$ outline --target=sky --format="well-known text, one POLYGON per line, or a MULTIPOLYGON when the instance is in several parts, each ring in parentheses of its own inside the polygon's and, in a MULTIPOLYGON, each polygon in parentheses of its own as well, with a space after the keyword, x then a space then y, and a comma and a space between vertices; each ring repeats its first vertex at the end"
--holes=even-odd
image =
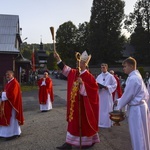
MULTIPOLYGON (((43 43, 53 43, 51 33, 49 28, 52 26, 54 27, 54 34, 55 34, 60 25, 66 22, 71 21, 78 27, 79 23, 84 23, 85 21, 89 22, 90 21, 91 11, 93 0, 41 0, 1 0, 0 9, 0 13, 2 14, 19 15, 20 28, 22 28, 22 32, 21 39, 29 44, 35 43, 39 44, 42 40, 43 43)), ((134 6, 137 0, 125 0, 125 14, 128 14, 133 11, 134 6)))

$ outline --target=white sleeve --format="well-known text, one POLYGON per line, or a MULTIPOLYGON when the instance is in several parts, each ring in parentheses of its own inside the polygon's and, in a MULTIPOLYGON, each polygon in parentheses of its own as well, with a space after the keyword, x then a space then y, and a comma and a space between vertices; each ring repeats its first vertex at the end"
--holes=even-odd
POLYGON ((71 67, 70 67, 66 65, 65 65, 62 71, 62 74, 67 77, 71 69, 71 67))
POLYGON ((7 95, 6 97, 6 92, 2 92, 2 97, 1 95, 2 101, 8 100, 7 95))
POLYGON ((45 79, 43 82, 42 80, 41 86, 46 85, 45 79))

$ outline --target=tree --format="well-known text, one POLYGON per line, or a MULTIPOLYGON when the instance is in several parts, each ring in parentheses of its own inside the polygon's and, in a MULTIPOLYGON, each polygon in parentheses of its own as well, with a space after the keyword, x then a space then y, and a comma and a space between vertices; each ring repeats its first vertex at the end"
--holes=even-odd
POLYGON ((88 45, 89 37, 89 23, 87 22, 83 22, 85 23, 80 23, 77 30, 76 41, 76 45, 79 52, 82 53, 84 50, 89 51, 89 43, 88 45))
POLYGON ((26 43, 28 42, 24 42, 23 44, 22 42, 21 48, 21 52, 24 57, 31 60, 32 54, 32 50, 29 48, 32 47, 28 44, 26 43))
POLYGON ((135 48, 135 56, 137 60, 143 63, 147 63, 147 65, 150 61, 148 58, 150 57, 150 6, 150 0, 138 0, 135 5, 134 10, 134 12, 129 14, 129 16, 126 16, 125 22, 125 28, 131 33, 130 42, 135 48))
POLYGON ((58 69, 56 64, 56 60, 54 58, 53 53, 50 53, 47 60, 47 68, 50 70, 54 70, 58 69))
POLYGON ((134 56, 138 62, 143 63, 148 63, 149 59, 148 58, 147 52, 148 46, 147 48, 148 42, 147 44, 148 40, 147 37, 147 33, 143 27, 136 27, 136 29, 135 29, 133 34, 132 34, 130 38, 131 38, 130 42, 132 46, 133 45, 136 51, 135 52, 135 56, 134 56))
POLYGON ((92 55, 94 58, 93 60, 92 58, 92 63, 95 64, 103 62, 110 62, 110 63, 114 62, 120 58, 121 56, 121 52, 123 45, 123 41, 124 37, 121 36, 121 28, 122 24, 121 23, 123 19, 124 15, 124 5, 125 5, 124 1, 120 0, 94 0, 91 12, 90 25, 90 39, 89 44, 90 42, 90 48, 92 55))
POLYGON ((138 0, 135 4, 133 13, 130 13, 128 16, 127 14, 124 22, 125 25, 124 28, 127 29, 128 32, 133 33, 135 28, 136 28, 137 24, 138 22, 139 24, 139 19, 140 17, 141 24, 149 33, 150 29, 150 0, 138 0))
POLYGON ((62 59, 68 64, 70 64, 70 66, 75 66, 75 52, 77 51, 76 44, 76 40, 77 28, 71 21, 67 21, 69 22, 66 22, 59 26, 58 30, 56 32, 56 48, 58 52, 61 56, 62 59))

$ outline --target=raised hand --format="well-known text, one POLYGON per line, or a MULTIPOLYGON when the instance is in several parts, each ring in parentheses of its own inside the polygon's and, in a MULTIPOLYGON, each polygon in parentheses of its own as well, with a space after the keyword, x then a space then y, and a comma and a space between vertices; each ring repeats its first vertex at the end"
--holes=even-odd
POLYGON ((55 50, 54 52, 54 59, 55 57, 57 61, 61 61, 61 59, 59 55, 55 50))

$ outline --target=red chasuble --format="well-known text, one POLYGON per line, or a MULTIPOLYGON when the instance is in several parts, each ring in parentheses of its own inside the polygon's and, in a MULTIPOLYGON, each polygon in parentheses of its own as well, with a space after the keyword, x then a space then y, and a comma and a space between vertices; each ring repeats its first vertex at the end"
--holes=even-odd
POLYGON ((23 111, 22 106, 22 97, 19 83, 18 82, 16 79, 13 79, 13 80, 6 84, 4 90, 6 93, 6 97, 7 95, 8 100, 4 101, 1 102, 0 109, 0 125, 5 126, 11 125, 10 124, 10 120, 12 111, 12 107, 16 112, 16 118, 18 121, 19 125, 23 125, 24 123, 23 111))
POLYGON ((51 78, 46 78, 45 83, 47 84, 42 86, 41 86, 43 79, 44 78, 42 78, 38 80, 39 92, 39 103, 42 104, 46 104, 46 102, 48 98, 48 94, 50 94, 51 102, 55 101, 54 100, 53 89, 52 81, 51 78))
POLYGON ((113 97, 113 102, 114 100, 116 91, 118 95, 118 97, 119 99, 122 95, 122 90, 119 79, 115 74, 114 76, 117 82, 117 86, 116 90, 112 93, 113 97))
POLYGON ((91 136, 97 133, 98 131, 98 124, 99 106, 98 85, 97 84, 93 75, 92 75, 87 71, 83 73, 80 77, 81 77, 84 83, 87 95, 88 96, 85 96, 79 95, 79 92, 76 93, 75 100, 76 101, 72 102, 71 97, 71 93, 73 94, 72 90, 74 81, 76 81, 77 77, 76 75, 77 71, 75 69, 71 69, 68 76, 68 80, 67 97, 67 114, 68 128, 68 132, 75 136, 80 136, 79 127, 79 116, 81 119, 81 136, 91 136), (80 115, 79 113, 79 102, 80 100, 81 111, 80 115), (71 118, 70 120, 70 116, 71 114, 71 118))

